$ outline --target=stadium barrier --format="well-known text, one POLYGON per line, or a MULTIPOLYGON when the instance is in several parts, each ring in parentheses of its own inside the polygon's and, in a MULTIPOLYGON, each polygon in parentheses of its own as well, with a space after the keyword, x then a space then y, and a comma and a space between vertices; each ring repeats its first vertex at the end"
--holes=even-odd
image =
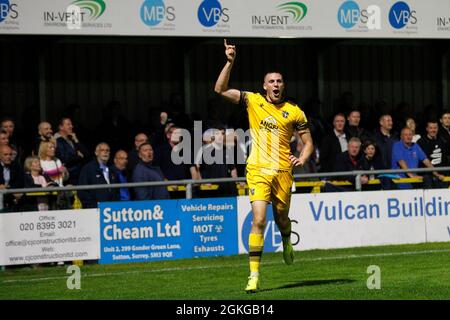
MULTIPOLYGON (((242 253, 246 252, 245 244, 251 224, 249 197, 200 199, 188 199, 189 191, 197 180, 87 186, 75 186, 43 189, 43 192, 68 191, 130 186, 186 185, 186 199, 101 203, 98 209, 4 213, 0 215, 0 265, 48 262, 66 260, 70 261, 100 259, 100 263, 144 261, 242 253), (129 209, 139 221, 129 221, 122 219, 130 214, 129 209), (59 252, 55 245, 64 245, 59 252), (15 261, 4 261, 13 257, 15 261)), ((412 243, 431 241, 449 241, 450 225, 449 217, 450 205, 448 189, 434 190, 375 191, 344 193, 296 194, 292 196, 291 215, 293 223, 293 242, 296 250, 363 246, 368 245, 412 243)), ((280 250, 281 238, 269 212, 265 239, 269 242, 265 246, 267 252, 280 250)), ((372 171, 368 172, 361 171, 324 174, 295 175, 296 179, 304 177, 317 178, 326 175, 342 176, 383 173, 418 172, 429 172, 435 169, 411 169, 407 170, 372 171)), ((227 182, 242 182, 244 178, 204 179, 202 183, 227 182)), ((35 192, 36 189, 1 190, 0 194, 35 192)), ((449 171, 450 168, 439 168, 439 171, 449 171)), ((316 183, 321 181, 310 181, 307 183, 316 183)))
MULTIPOLYGON (((168 190, 174 191, 176 186, 179 191, 185 191, 185 199, 192 199, 193 195, 192 190, 194 186, 199 186, 203 190, 213 190, 217 189, 217 184, 228 183, 242 183, 246 181, 246 177, 239 177, 237 178, 219 178, 196 180, 192 179, 150 182, 137 182, 110 184, 90 185, 73 185, 61 187, 53 187, 39 188, 39 192, 36 192, 36 188, 6 189, 0 189, 0 210, 4 209, 4 195, 9 194, 35 194, 56 193, 68 191, 93 190, 104 189, 144 187, 155 187, 163 186, 168 188, 168 190)), ((330 181, 328 178, 333 177, 341 177, 356 176, 355 191, 362 191, 362 185, 360 179, 363 175, 371 176, 384 175, 397 175, 403 173, 429 173, 437 171, 442 172, 450 171, 450 167, 442 167, 438 168, 397 169, 389 170, 365 170, 342 172, 330 172, 320 173, 298 174, 294 175, 294 180, 325 179, 321 181, 304 181, 298 186, 311 186, 316 187, 324 185, 326 181, 330 181)), ((421 178, 393 178, 394 183, 414 183, 421 182, 421 178)), ((346 181, 331 181, 337 185, 351 185, 351 183, 346 181)), ((375 178, 370 184, 378 184, 381 182, 375 178)), ((246 188, 242 186, 239 186, 238 191, 246 188)), ((445 181, 450 182, 450 177, 446 177, 445 181)))

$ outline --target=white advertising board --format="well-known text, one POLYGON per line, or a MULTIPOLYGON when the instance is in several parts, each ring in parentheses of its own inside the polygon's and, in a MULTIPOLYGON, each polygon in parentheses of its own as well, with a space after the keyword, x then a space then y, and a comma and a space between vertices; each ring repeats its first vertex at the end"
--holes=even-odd
POLYGON ((85 209, 81 210, 69 210, 7 213, 0 214, 0 265, 13 265, 65 261, 99 259, 100 255, 100 237, 99 214, 97 209, 85 209))
MULTIPOLYGON (((439 190, 406 190, 336 193, 294 194, 291 199, 290 216, 292 223, 292 240, 295 250, 325 249, 366 246, 397 244, 408 244, 450 240, 450 189, 441 189, 439 190)), ((248 235, 251 225, 251 209, 248 197, 239 197, 238 204, 239 253, 247 252, 248 235)), ((265 233, 265 251, 281 251, 281 238, 270 214, 268 214, 268 223, 265 233)))
POLYGON ((245 37, 342 38, 450 38, 450 0, 418 0, 396 1, 374 0, 303 0, 299 1, 277 0, 97 0, 0 0, 0 34, 41 34, 138 36, 142 35, 163 36, 236 37, 245 37))

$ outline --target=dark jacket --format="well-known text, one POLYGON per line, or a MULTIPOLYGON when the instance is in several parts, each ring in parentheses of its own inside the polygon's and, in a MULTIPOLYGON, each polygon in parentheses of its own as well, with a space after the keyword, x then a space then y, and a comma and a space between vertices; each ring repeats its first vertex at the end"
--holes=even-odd
MULTIPOLYGON (((349 151, 346 151, 337 156, 336 159, 335 168, 337 172, 354 171, 358 170, 362 170, 361 157, 358 155, 355 162, 352 161, 348 152, 349 151)), ((338 180, 344 180, 349 181, 355 185, 355 177, 357 176, 353 176, 349 175, 351 176, 344 176, 335 178, 338 180)))
MULTIPOLYGON (((155 166, 159 166, 165 178, 169 180, 178 180, 189 179, 191 178, 189 168, 191 167, 187 164, 174 164, 171 157, 172 155, 172 148, 169 142, 165 141, 155 150, 154 163, 155 166)), ((179 155, 182 156, 182 154, 179 155)))
MULTIPOLYGON (((336 171, 335 164, 337 156, 341 154, 342 152, 341 146, 338 138, 333 131, 333 132, 324 137, 320 149, 319 147, 320 153, 319 157, 320 157, 321 172, 332 172, 336 171)), ((348 137, 346 134, 346 138, 348 142, 348 137)))
MULTIPOLYGON (((140 160, 138 164, 135 166, 132 177, 132 182, 141 182, 160 181, 164 181, 164 177, 162 172, 160 168, 151 164, 152 163, 146 163, 140 160)), ((138 187, 134 188, 135 192, 136 200, 148 200, 165 199, 169 199, 170 197, 166 187, 138 187)))
POLYGON ((81 170, 81 169, 88 158, 89 153, 82 143, 76 143, 72 141, 74 145, 74 147, 65 139, 62 137, 58 137, 56 141, 57 143, 56 153, 56 157, 60 159, 63 164, 67 169, 69 173, 69 177, 68 184, 78 184, 78 180, 81 170), (85 156, 83 157, 79 156, 77 151, 79 151, 85 156))
POLYGON ((356 137, 360 139, 362 143, 363 143, 368 140, 373 140, 373 138, 371 134, 365 129, 360 127, 353 126, 347 125, 349 126, 346 126, 345 130, 348 141, 349 140, 354 137, 356 137))
MULTIPOLYGON (((84 208, 90 208, 97 207, 98 202, 116 201, 120 201, 119 189, 116 188, 112 189, 100 189, 85 191, 78 191, 78 194, 84 208)), ((94 159, 83 167, 80 174, 79 181, 79 185, 86 185, 107 184, 102 170, 98 161, 94 159)), ((108 165, 109 173, 109 179, 111 184, 119 183, 118 179, 113 169, 108 165)))
POLYGON ((138 151, 134 148, 128 152, 127 174, 128 176, 132 176, 135 166, 139 163, 140 159, 138 155, 138 151))
MULTIPOLYGON (((23 174, 22 170, 16 162, 11 162, 13 163, 9 166, 10 170, 10 176, 9 187, 10 189, 23 188, 23 174)), ((4 195, 4 206, 6 210, 10 209, 12 210, 16 205, 15 201, 15 197, 11 194, 4 195)), ((0 163, 0 185, 5 185, 5 180, 3 174, 3 168, 4 168, 2 163, 0 163)))
POLYGON ((385 136, 379 129, 375 132, 374 136, 378 146, 380 153, 383 169, 389 169, 391 168, 393 144, 399 140, 397 134, 393 133, 389 136, 385 136))

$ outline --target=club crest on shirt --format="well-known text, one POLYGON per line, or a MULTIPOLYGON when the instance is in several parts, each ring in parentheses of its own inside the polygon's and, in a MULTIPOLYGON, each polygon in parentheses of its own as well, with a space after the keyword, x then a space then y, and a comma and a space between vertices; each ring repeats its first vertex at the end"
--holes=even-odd
POLYGON ((282 111, 282 115, 286 120, 288 118, 289 114, 287 111, 282 111))

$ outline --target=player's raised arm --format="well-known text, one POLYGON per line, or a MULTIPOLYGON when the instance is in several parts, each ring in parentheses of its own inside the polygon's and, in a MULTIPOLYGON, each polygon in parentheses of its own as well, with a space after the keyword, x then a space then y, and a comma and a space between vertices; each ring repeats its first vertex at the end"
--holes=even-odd
POLYGON ((227 56, 227 61, 218 78, 215 85, 215 92, 223 97, 233 103, 238 104, 240 100, 240 91, 236 89, 228 88, 229 79, 231 71, 236 55, 236 49, 235 45, 228 45, 226 39, 224 39, 225 52, 226 58, 227 56))

